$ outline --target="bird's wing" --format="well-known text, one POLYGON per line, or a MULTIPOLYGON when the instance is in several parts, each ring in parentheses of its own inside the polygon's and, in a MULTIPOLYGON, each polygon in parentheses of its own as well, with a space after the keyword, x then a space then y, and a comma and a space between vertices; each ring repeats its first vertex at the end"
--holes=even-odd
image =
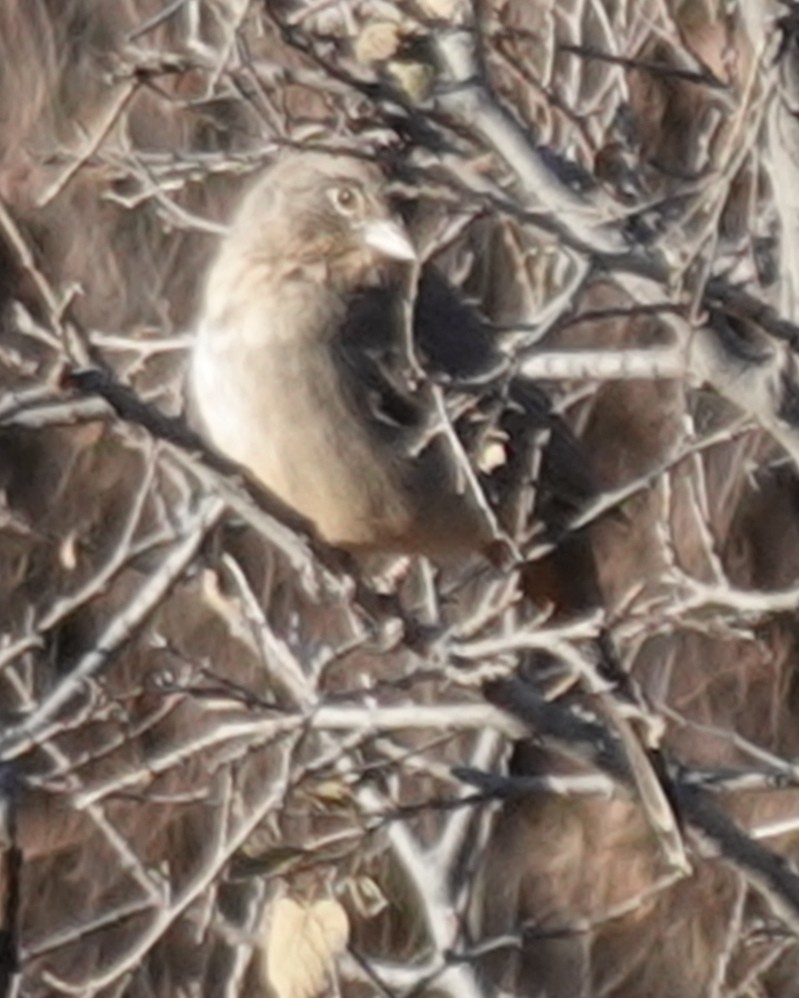
POLYGON ((513 372, 512 360, 498 347, 496 335, 491 326, 434 267, 426 267, 420 279, 417 294, 414 332, 421 361, 437 380, 450 384, 452 392, 472 393, 479 404, 465 408, 465 420, 459 420, 458 429, 470 450, 478 449, 484 439, 493 437, 504 442, 505 460, 484 477, 485 488, 497 507, 508 502, 512 492, 519 502, 522 488, 529 494, 519 515, 540 517, 553 537, 561 534, 596 491, 585 456, 566 423, 553 410, 548 396, 536 383, 513 372))
POLYGON ((429 399, 412 378, 411 365, 402 344, 401 329, 400 296, 395 288, 379 286, 363 289, 349 299, 344 320, 334 343, 334 356, 344 389, 349 395, 351 404, 366 418, 373 433, 385 440, 400 441, 402 437, 412 438, 423 432, 431 417, 429 399))
POLYGON ((509 358, 497 347, 497 339, 491 327, 434 266, 428 265, 421 273, 417 288, 414 317, 414 334, 417 351, 425 368, 435 379, 464 387, 485 385, 509 371, 509 358))
MULTIPOLYGON (((423 371, 444 390, 453 425, 473 463, 478 467, 487 444, 498 441, 505 457, 480 479, 493 506, 507 523, 543 522, 551 539, 559 538, 595 491, 583 454, 566 424, 554 413, 546 393, 530 380, 513 374, 511 359, 498 347, 496 335, 489 324, 433 266, 426 266, 419 277, 414 310, 414 346, 423 371)), ((352 404, 367 416, 372 433, 411 452, 423 441, 438 418, 431 405, 428 387, 415 381, 416 372, 406 352, 402 334, 402 293, 397 286, 383 285, 364 289, 348 301, 346 317, 336 341, 336 353, 344 384, 351 386, 352 404)))

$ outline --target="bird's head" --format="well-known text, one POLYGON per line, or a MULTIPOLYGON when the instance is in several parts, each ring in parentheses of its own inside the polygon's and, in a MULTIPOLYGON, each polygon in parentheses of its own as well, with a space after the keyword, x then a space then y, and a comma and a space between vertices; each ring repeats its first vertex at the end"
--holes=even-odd
POLYGON ((391 262, 413 263, 417 256, 405 227, 392 211, 382 173, 372 164, 354 157, 294 151, 285 155, 263 175, 244 201, 235 222, 231 238, 240 247, 244 244, 251 259, 258 259, 278 270, 282 277, 301 276, 345 287, 359 284, 391 262))

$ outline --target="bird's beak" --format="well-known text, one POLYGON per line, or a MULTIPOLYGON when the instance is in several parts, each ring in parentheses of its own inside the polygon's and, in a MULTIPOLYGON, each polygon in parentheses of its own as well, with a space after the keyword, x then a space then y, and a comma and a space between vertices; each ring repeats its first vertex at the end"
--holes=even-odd
POLYGON ((362 234, 364 243, 372 249, 389 258, 407 262, 415 262, 417 258, 416 253, 407 233, 403 227, 395 221, 387 219, 375 219, 364 223, 362 234))

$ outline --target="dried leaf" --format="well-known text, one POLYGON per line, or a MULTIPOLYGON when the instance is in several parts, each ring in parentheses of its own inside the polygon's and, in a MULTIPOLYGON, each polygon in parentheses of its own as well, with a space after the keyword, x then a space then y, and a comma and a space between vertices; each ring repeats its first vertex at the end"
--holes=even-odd
POLYGON ((378 21, 367 24, 358 37, 355 44, 355 56, 358 62, 365 64, 386 60, 390 58, 397 52, 402 40, 399 25, 389 21, 378 21))
POLYGON ((290 898, 283 898, 276 902, 272 909, 265 955, 266 975, 278 998, 316 998, 321 995, 334 974, 336 957, 346 948, 349 935, 349 921, 345 910, 337 901, 330 899, 304 904, 290 898))

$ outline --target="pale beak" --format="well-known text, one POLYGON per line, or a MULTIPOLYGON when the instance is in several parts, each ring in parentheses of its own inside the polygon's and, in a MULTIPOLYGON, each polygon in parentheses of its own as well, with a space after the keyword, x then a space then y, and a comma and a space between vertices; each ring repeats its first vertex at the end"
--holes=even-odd
POLYGON ((391 220, 385 219, 375 219, 365 223, 362 230, 363 241, 367 246, 388 258, 406 262, 413 262, 417 261, 417 255, 405 229, 399 224, 391 220))

